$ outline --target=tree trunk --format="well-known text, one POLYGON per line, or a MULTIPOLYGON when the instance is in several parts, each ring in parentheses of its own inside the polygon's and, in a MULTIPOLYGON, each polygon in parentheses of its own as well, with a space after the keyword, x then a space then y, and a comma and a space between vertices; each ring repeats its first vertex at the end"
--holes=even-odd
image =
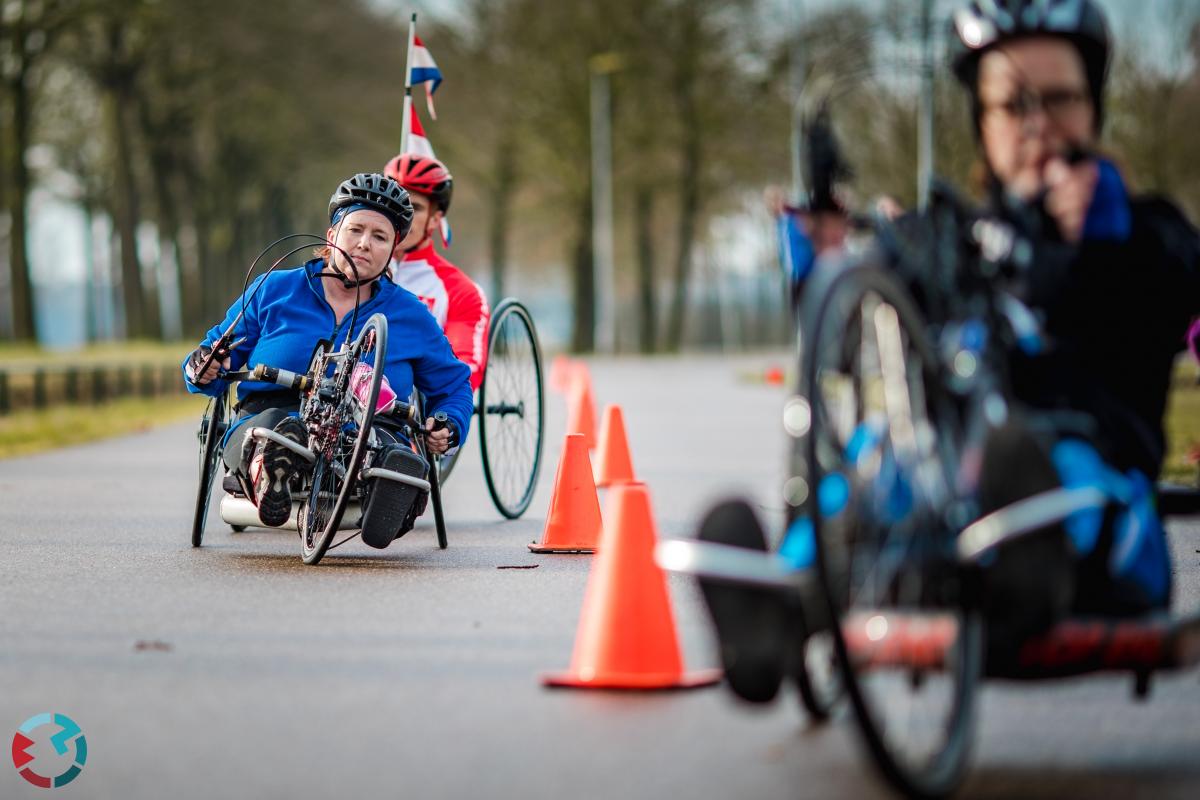
POLYGON ((574 315, 571 342, 571 351, 577 353, 591 352, 595 346, 595 277, 592 234, 592 209, 590 187, 578 206, 578 225, 574 250, 573 267, 573 301, 574 315))
MULTIPOLYGON (((171 190, 171 176, 173 172, 170 138, 156 130, 151 118, 149 105, 143 93, 138 92, 133 96, 143 140, 147 147, 151 181, 154 193, 159 243, 159 261, 158 280, 163 280, 162 270, 164 264, 175 272, 173 283, 177 294, 175 305, 180 309, 180 327, 185 330, 182 295, 183 281, 181 262, 180 231, 179 216, 174 194, 171 190)), ((165 332, 160 308, 157 328, 160 336, 165 332)), ((161 294, 155 293, 155 299, 160 300, 161 294)))
POLYGON ((636 187, 634 202, 639 299, 639 348, 642 353, 647 354, 655 352, 657 340, 657 309, 656 286, 654 270, 653 227, 653 212, 654 198, 652 186, 643 184, 636 187))
POLYGON ((673 86, 683 138, 679 180, 679 211, 677 256, 672 297, 665 342, 666 350, 677 351, 682 347, 689 285, 691 277, 694 241, 700 202, 699 192, 702 149, 702 128, 699 116, 697 93, 699 89, 700 25, 695 9, 691 9, 685 21, 673 86))
POLYGON ((688 290, 691 277, 695 232, 699 208, 699 179, 701 144, 701 136, 695 120, 694 101, 689 101, 690 111, 684 113, 684 148, 679 187, 680 201, 680 211, 678 233, 678 248, 672 299, 665 344, 667 350, 674 352, 682 347, 688 290))
MULTIPOLYGON (((204 301, 204 289, 202 283, 202 272, 203 264, 200 229, 195 219, 194 204, 189 193, 185 191, 180 193, 183 220, 177 238, 180 275, 181 324, 184 338, 196 337, 211 324, 207 319, 204 301)), ((175 180, 176 186, 184 182, 175 180)))
POLYGON ((492 265, 491 303, 498 303, 505 295, 505 280, 508 264, 508 233, 511 205, 515 193, 516 155, 515 146, 507 136, 501 138, 496 154, 496 170, 490 198, 491 210, 489 229, 490 260, 492 265))
MULTIPOLYGON (((10 196, 10 269, 14 340, 31 342, 36 339, 33 290, 28 259, 27 224, 27 208, 29 188, 29 175, 24 158, 29 145, 30 119, 30 94, 28 86, 28 64, 21 63, 15 76, 9 83, 12 107, 12 131, 11 154, 12 192, 10 196)), ((19 22, 13 35, 19 53, 24 47, 20 43, 24 35, 19 22)))
POLYGON ((122 290, 126 336, 131 339, 153 336, 148 312, 140 262, 138 257, 136 231, 138 216, 136 183, 132 164, 133 148, 127 115, 129 104, 130 87, 123 83, 110 87, 108 109, 114 146, 115 190, 113 195, 115 220, 120 247, 122 290))

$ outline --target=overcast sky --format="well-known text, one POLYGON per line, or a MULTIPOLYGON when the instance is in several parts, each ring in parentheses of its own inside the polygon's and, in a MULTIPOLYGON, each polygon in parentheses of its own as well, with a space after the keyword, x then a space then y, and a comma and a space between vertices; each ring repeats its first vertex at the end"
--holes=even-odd
MULTIPOLYGON (((1137 47, 1141 54, 1159 62, 1156 66, 1169 69, 1171 60, 1178 62, 1179 49, 1186 34, 1176 20, 1180 11, 1194 19, 1200 18, 1200 0, 1096 0, 1105 9, 1118 42, 1118 48, 1137 47)), ((859 6, 880 11, 897 0, 762 0, 764 22, 770 30, 787 31, 807 14, 833 7, 859 6)), ((404 21, 413 10, 422 16, 431 15, 443 18, 459 17, 464 4, 461 0, 367 0, 376 7, 404 21)), ((943 20, 965 0, 934 0, 936 15, 943 20)), ((1175 69, 1187 69, 1188 63, 1177 64, 1175 69)), ((543 0, 548 3, 561 0, 543 0)))

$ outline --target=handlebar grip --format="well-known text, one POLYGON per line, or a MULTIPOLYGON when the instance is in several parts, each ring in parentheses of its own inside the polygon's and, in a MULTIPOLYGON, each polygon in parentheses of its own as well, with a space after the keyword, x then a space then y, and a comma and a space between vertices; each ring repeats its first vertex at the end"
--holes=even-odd
POLYGON ((443 411, 439 411, 434 414, 433 417, 434 422, 432 430, 434 431, 443 429, 447 427, 448 419, 447 413, 443 411))
POLYGON ((310 386, 310 380, 308 376, 261 364, 254 368, 251 374, 251 379, 276 384, 299 391, 306 391, 310 386))
POLYGON ((397 399, 393 410, 387 415, 403 421, 410 422, 415 421, 415 407, 397 399))

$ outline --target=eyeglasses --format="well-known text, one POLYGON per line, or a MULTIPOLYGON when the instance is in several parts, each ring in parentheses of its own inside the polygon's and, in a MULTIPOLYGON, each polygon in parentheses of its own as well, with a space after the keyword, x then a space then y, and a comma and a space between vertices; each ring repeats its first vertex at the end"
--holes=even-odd
POLYGON ((1072 119, 1090 104, 1090 95, 1084 90, 1071 88, 1048 89, 1042 92, 1022 91, 1015 96, 1000 103, 982 104, 982 111, 993 118, 1009 121, 1027 121, 1040 110, 1052 121, 1060 122, 1072 119))

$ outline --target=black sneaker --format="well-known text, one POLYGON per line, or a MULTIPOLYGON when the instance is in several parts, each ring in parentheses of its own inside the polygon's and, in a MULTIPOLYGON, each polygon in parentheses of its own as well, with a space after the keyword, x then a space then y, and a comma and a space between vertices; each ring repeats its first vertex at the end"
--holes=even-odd
MULTIPOLYGON (((255 458, 251 466, 250 472, 259 519, 264 526, 277 527, 287 523, 292 511, 292 501, 290 483, 307 462, 303 457, 284 446, 267 439, 261 449, 261 455, 255 458)), ((274 427, 275 432, 301 445, 306 445, 308 436, 304 426, 296 417, 287 416, 274 427)))
MULTIPOLYGON (((757 703, 766 703, 776 696, 786 672, 789 648, 795 645, 790 639, 795 623, 790 617, 786 599, 778 591, 737 585, 715 579, 700 577, 699 584, 716 628, 721 658, 730 688, 742 699, 757 703)), ((752 509, 744 501, 727 501, 712 508, 704 518, 697 536, 699 540, 763 551, 767 549, 764 532, 752 509)))
MULTIPOLYGON (((385 548, 393 541, 412 529, 416 519, 424 510, 428 494, 417 487, 380 477, 370 479, 367 499, 361 525, 361 537, 364 543, 375 548, 385 548)), ((392 444, 382 448, 376 463, 379 467, 415 478, 426 479, 428 472, 428 464, 405 444, 392 444)))

